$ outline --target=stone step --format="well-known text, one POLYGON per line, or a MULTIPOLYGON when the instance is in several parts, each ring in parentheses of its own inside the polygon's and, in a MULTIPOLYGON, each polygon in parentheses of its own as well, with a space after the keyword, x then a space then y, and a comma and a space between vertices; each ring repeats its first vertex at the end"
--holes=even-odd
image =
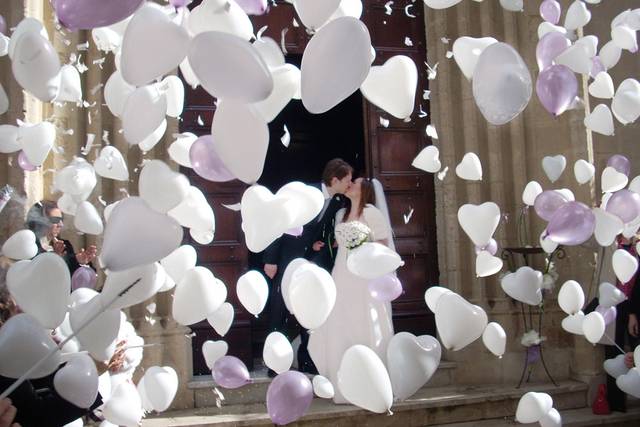
MULTIPOLYGON (((292 425, 300 427, 347 427, 355 426, 386 427, 393 426, 404 427, 444 425, 448 423, 470 423, 474 426, 485 420, 501 422, 505 419, 513 418, 519 398, 528 391, 546 392, 553 396, 554 406, 561 412, 585 407, 588 387, 583 383, 572 381, 563 381, 556 387, 550 384, 527 385, 519 389, 512 386, 455 386, 428 388, 423 388, 411 398, 403 402, 398 402, 392 407, 393 415, 386 415, 375 414, 350 405, 335 405, 332 401, 315 399, 306 415, 292 425)), ((219 407, 200 408, 161 414, 143 421, 143 427, 239 427, 272 425, 264 403, 238 405, 223 405, 219 407)))
MULTIPOLYGON (((264 403, 266 400, 266 395, 271 379, 268 377, 266 368, 259 368, 251 373, 252 383, 239 389, 233 390, 229 390, 218 388, 218 390, 224 397, 224 405, 230 405, 264 403)), ((200 376, 188 383, 188 388, 194 391, 195 400, 195 408, 201 408, 213 407, 219 405, 220 395, 214 390, 217 386, 211 376, 200 376)), ((426 387, 430 388, 437 387, 444 387, 452 385, 452 380, 453 372, 456 367, 456 363, 452 362, 442 361, 434 375, 427 384, 426 387)), ((308 375, 311 380, 313 375, 308 375)))

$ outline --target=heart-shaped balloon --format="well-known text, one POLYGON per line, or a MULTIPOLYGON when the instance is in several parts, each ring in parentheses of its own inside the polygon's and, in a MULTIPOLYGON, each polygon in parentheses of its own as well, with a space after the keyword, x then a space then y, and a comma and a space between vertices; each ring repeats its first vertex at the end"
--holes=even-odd
POLYGON ((503 265, 502 259, 494 256, 489 252, 485 250, 479 252, 476 258, 476 265, 475 263, 477 277, 487 277, 497 273, 502 269, 503 265))
POLYGON ((110 359, 115 351, 121 323, 121 311, 110 309, 105 310, 105 306, 109 303, 101 294, 93 297, 88 301, 71 307, 70 312, 69 319, 72 330, 76 333, 76 337, 84 349, 88 351, 95 360, 106 361, 110 359), (85 323, 99 312, 102 312, 98 316, 85 327, 81 329, 85 323))
POLYGON ((555 59, 556 64, 566 66, 572 71, 579 74, 586 74, 588 75, 592 67, 592 61, 593 55, 591 55, 587 46, 576 43, 559 54, 555 59))
POLYGON ((73 354, 66 365, 57 371, 53 380, 54 387, 57 393, 63 398, 74 405, 80 408, 88 408, 94 403, 98 393, 98 376, 95 364, 91 358, 85 354, 73 354))
POLYGON ((405 119, 411 116, 414 109, 415 97, 418 80, 418 72, 415 64, 412 59, 404 55, 397 55, 388 59, 383 65, 371 67, 368 75, 360 89, 367 100, 395 117, 399 119, 405 119))
POLYGON ((486 313, 482 308, 471 304, 459 295, 452 292, 441 295, 438 300, 435 315, 437 329, 444 347, 450 350, 457 351, 467 346, 477 339, 481 337, 488 322, 486 313))
POLYGON ((35 234, 30 230, 20 230, 7 239, 2 246, 2 254, 7 257, 16 260, 27 260, 31 259, 37 255, 38 251, 35 234))
POLYGON ((504 276, 501 281, 501 286, 505 293, 515 300, 531 305, 539 305, 542 301, 542 293, 541 291, 543 279, 542 273, 527 266, 523 266, 514 273, 510 273, 504 276))
POLYGON ((124 80, 120 71, 116 70, 109 78, 106 83, 103 92, 105 101, 109 109, 114 116, 120 117, 123 113, 127 99, 136 90, 135 86, 131 85, 124 80))
POLYGON ((404 264, 399 254, 385 245, 375 242, 367 242, 353 250, 349 254, 347 258, 347 267, 351 273, 363 278, 370 279, 375 279, 393 272, 404 264))
POLYGON ((187 26, 191 34, 195 36, 199 35, 200 33, 216 31, 234 35, 248 41, 252 38, 254 33, 252 24, 248 16, 238 4, 234 1, 229 2, 221 0, 204 0, 201 4, 194 8, 189 15, 187 22, 187 26))
POLYGON ((606 136, 610 136, 614 134, 614 130, 613 116, 608 106, 604 104, 599 104, 594 108, 592 112, 585 117, 584 122, 585 127, 592 131, 606 136))
POLYGON ((274 69, 285 65, 285 57, 278 43, 270 37, 261 37, 254 41, 253 45, 270 69, 274 69))
POLYGON ((579 0, 575 0, 569 7, 566 14, 564 23, 564 27, 569 31, 573 31, 585 26, 589 22, 591 18, 591 12, 587 8, 585 3, 579 0))
POLYGON ((344 353, 337 373, 338 383, 338 388, 347 401, 357 406, 376 413, 386 413, 390 409, 393 399, 392 384, 384 364, 373 350, 363 345, 354 345, 344 353))
POLYGON ((446 288, 439 286, 433 286, 426 290, 424 295, 425 301, 429 309, 434 313, 435 313, 438 301, 441 296, 447 293, 451 293, 452 291, 446 288))
POLYGON ((219 279, 215 278, 212 272, 206 268, 202 267, 195 267, 187 272, 182 279, 176 286, 173 302, 172 310, 172 314, 175 320, 185 326, 191 325, 206 319, 208 315, 215 312, 222 304, 225 300, 227 295, 227 290, 225 286, 219 279))
POLYGON ((595 173, 595 166, 583 159, 578 159, 574 164, 574 174, 577 182, 582 185, 590 181, 593 177, 595 173))
POLYGON ((620 354, 614 358, 605 360, 603 364, 603 368, 607 374, 614 378, 618 378, 620 376, 628 373, 629 369, 625 363, 625 354, 620 354))
POLYGON ((522 199, 526 206, 533 206, 536 198, 539 194, 543 192, 542 186, 536 181, 531 181, 525 186, 525 189, 523 190, 522 199))
POLYGON ((558 294, 558 303, 563 311, 569 315, 577 314, 583 307, 585 300, 584 292, 579 283, 573 280, 568 280, 562 285, 558 294))
POLYGON ((312 381, 314 392, 318 397, 325 399, 330 399, 334 397, 335 393, 334 387, 331 383, 327 378, 320 375, 314 376, 312 381))
POLYGON ((558 180, 562 174, 566 167, 566 158, 562 155, 557 155, 555 156, 547 156, 543 158, 542 163, 542 167, 545 173, 549 179, 552 183, 558 180))
POLYGON ((162 259, 179 247, 183 236, 182 228, 175 220, 150 208, 145 201, 137 197, 129 197, 119 202, 111 214, 105 228, 102 250, 100 257, 101 262, 104 267, 114 271, 119 271, 128 269, 138 265, 148 264, 162 259))
POLYGON ((612 28, 611 33, 612 40, 619 48, 627 50, 633 53, 638 52, 638 44, 636 36, 636 31, 626 25, 619 25, 612 28))
POLYGON ((454 41, 452 49, 453 55, 456 62, 467 79, 471 81, 478 60, 483 51, 489 46, 497 42, 497 40, 491 37, 476 38, 464 36, 457 39, 454 41))
POLYGON ((540 421, 553 407, 553 402, 552 397, 545 393, 529 392, 522 396, 518 403, 516 411, 516 420, 520 423, 532 423, 540 421))
POLYGON ((593 82, 589 86, 588 90, 590 95, 597 98, 609 99, 613 98, 615 91, 613 81, 610 75, 606 72, 599 72, 596 76, 593 82))
POLYGON ((172 367, 168 366, 161 367, 157 366, 152 366, 146 370, 142 380, 143 382, 144 394, 151 408, 158 412, 162 412, 168 409, 172 402, 178 390, 178 376, 176 372, 172 367))
POLYGON ((457 165, 456 170, 456 174, 459 178, 472 181, 478 181, 482 180, 482 166, 479 157, 474 153, 469 152, 465 154, 461 162, 457 165))
POLYGON ((82 101, 82 85, 79 72, 75 66, 66 64, 60 68, 60 87, 58 93, 53 101, 56 102, 71 102, 78 103, 82 101))
POLYGON ((619 389, 628 394, 636 398, 640 398, 640 372, 639 368, 635 367, 630 370, 625 374, 620 376, 616 379, 616 384, 619 389))
POLYGON ((143 415, 143 411, 141 398, 134 384, 128 381, 123 381, 114 389, 111 395, 103 407, 102 412, 106 420, 111 423, 116 425, 129 426, 139 425, 143 415))
POLYGON ((293 65, 289 64, 285 64, 272 69, 271 70, 274 86, 270 95, 265 99, 252 105, 253 110, 268 123, 272 122, 291 100, 295 94, 300 90, 300 84, 301 74, 299 69, 293 65))
POLYGON ((70 164, 55 173, 53 184, 56 189, 72 196, 76 204, 88 198, 98 182, 93 167, 85 159, 77 157, 70 164))
POLYGON ((420 152, 412 162, 412 166, 430 173, 436 173, 440 171, 441 167, 441 162, 439 158, 439 151, 436 146, 430 145, 421 150, 420 152))
POLYGON ((327 0, 322 2, 318 2, 313 0, 293 0, 294 7, 303 24, 308 28, 312 30, 316 30, 323 26, 327 20, 331 17, 338 8, 342 0, 327 0))
POLYGON ((216 310, 214 312, 207 315, 207 320, 208 322, 220 336, 224 336, 229 330, 233 322, 234 316, 234 310, 233 306, 229 302, 225 302, 216 310))
POLYGON ((226 355, 228 351, 228 344, 224 341, 214 341, 208 340, 203 343, 202 350, 203 355, 206 364, 209 369, 213 369, 215 362, 220 358, 226 355))
POLYGON ((61 67, 57 52, 49 41, 39 33, 34 31, 29 31, 20 35, 16 38, 14 54, 12 60, 12 68, 13 74, 17 82, 27 91, 43 102, 48 102, 53 100, 59 92, 60 86, 60 71, 61 67))
POLYGON ((255 48, 248 41, 236 36, 220 32, 206 32, 196 36, 190 46, 189 51, 189 62, 198 79, 207 92, 217 98, 221 98, 226 101, 235 101, 242 104, 259 102, 267 99, 274 89, 274 80, 266 64, 255 48))
POLYGON ((582 328, 582 324, 585 317, 584 313, 580 310, 579 312, 568 316, 563 319, 561 323, 561 327, 566 331, 573 334, 578 335, 584 335, 582 328))
POLYGON ((189 181, 185 176, 170 169, 168 165, 160 160, 150 160, 143 168, 140 174, 139 183, 139 193, 141 198, 145 200, 150 207, 162 213, 165 213, 179 205, 188 195, 190 187, 189 181))
POLYGON ((437 339, 429 335, 417 336, 407 332, 401 332, 394 335, 389 342, 387 349, 387 364, 394 396, 401 401, 407 399, 428 382, 438 368, 441 358, 441 347, 437 339))
POLYGON ((22 150, 21 144, 18 138, 18 127, 11 125, 0 125, 0 153, 11 153, 22 150))
POLYGON ((567 31, 564 27, 553 24, 545 21, 538 25, 537 31, 538 39, 540 40, 547 34, 551 32, 557 32, 563 35, 567 36, 567 31))
POLYGON ((289 225, 293 222, 294 214, 288 207, 286 198, 273 195, 266 187, 255 185, 248 188, 244 193, 241 202, 242 228, 244 232, 247 246, 251 252, 260 252, 263 250, 290 228, 289 225))
POLYGON ((122 126, 125 138, 129 144, 134 145, 139 144, 155 132, 165 119, 167 111, 167 103, 166 94, 162 92, 154 85, 147 85, 136 89, 128 96, 123 108, 122 117, 122 126))
POLYGON ((52 148, 56 138, 56 130, 54 124, 47 122, 42 122, 35 125, 24 124, 18 128, 17 140, 21 143, 21 147, 29 162, 34 166, 39 166, 43 164, 52 148))
POLYGON ((286 184, 277 191, 276 196, 288 199, 288 203, 295 212, 294 219, 290 224, 290 228, 302 227, 317 217, 320 213, 324 205, 324 197, 321 191, 316 187, 304 184, 297 181, 286 184))
POLYGON ((540 419, 539 424, 540 422, 540 427, 562 427, 563 423, 562 422, 562 418, 559 412, 553 407, 544 417, 540 419))
POLYGON ((190 149, 193 144, 198 138, 197 136, 192 133, 185 132, 176 136, 176 140, 169 146, 168 152, 172 160, 182 166, 191 168, 192 166, 189 155, 190 149))
POLYGON ((125 161, 119 150, 113 146, 106 146, 100 151, 100 155, 96 159, 93 165, 96 173, 105 178, 121 181, 129 181, 129 172, 125 161))
POLYGON ((611 105, 611 108, 617 120, 624 125, 635 122, 640 115, 640 84, 636 79, 629 78, 622 82, 617 89, 611 105))
POLYGON ((108 301, 115 300, 110 309, 121 309, 141 303, 153 296, 164 285, 165 281, 164 271, 160 269, 156 263, 152 263, 121 271, 113 271, 108 274, 103 287, 102 292, 103 300, 108 301), (118 296, 124 291, 132 285, 133 285, 124 295, 118 296))
POLYGON ((596 219, 596 224, 594 234, 594 236, 599 245, 607 247, 613 244, 616 238, 624 230, 624 225, 621 219, 601 208, 592 208, 596 219))
POLYGON ((613 307, 626 300, 627 298, 623 292, 614 285, 608 282, 604 282, 599 285, 598 295, 599 305, 606 308, 613 307))
POLYGON ((604 335, 606 326, 605 321, 602 315, 599 312, 595 311, 586 315, 582 323, 582 328, 585 338, 590 342, 595 345, 601 340, 604 335))
POLYGON ((70 289, 70 276, 68 267, 62 258, 54 253, 44 253, 37 256, 31 261, 20 261, 12 265, 7 272, 7 288, 22 311, 32 315, 46 328, 55 329, 64 319, 69 301, 70 289))
POLYGON ((634 277, 638 269, 638 259, 626 250, 622 249, 617 249, 612 256, 612 264, 613 270, 616 276, 621 283, 627 283, 634 277))
MULTIPOLYGON (((320 114, 329 110, 350 96, 362 85, 369 73, 371 65, 370 51, 371 47, 371 41, 368 29, 361 21, 352 17, 341 17, 330 22, 317 32, 307 45, 303 55, 301 70, 301 93, 303 104, 308 111, 314 114, 320 114), (349 40, 348 45, 343 42, 349 40)), ((305 0, 306 3, 320 3, 324 4, 329 2, 317 2, 313 0, 305 0)))
MULTIPOLYGON (((0 329, 0 375, 9 378, 19 378, 37 363, 57 347, 50 334, 39 323, 34 317, 28 314, 22 313, 8 319, 0 329)), ((29 378, 40 378, 49 375, 57 369, 61 362, 60 352, 54 352, 42 365, 31 374, 29 378)))
POLYGON ((615 44, 611 39, 600 49, 599 55, 598 55, 606 69, 610 69, 614 67, 618 62, 621 56, 622 49, 615 44))
POLYGON ((142 86, 149 83, 153 80, 166 74, 177 67, 184 59, 190 43, 190 38, 186 29, 176 24, 160 9, 152 7, 144 7, 135 13, 128 25, 123 40, 121 54, 121 67, 122 77, 129 83, 135 86, 142 86), (154 34, 154 37, 149 37, 149 34, 154 34))
POLYGON ((137 145, 144 154, 153 149, 157 144, 161 140, 165 133, 167 128, 167 121, 165 118, 156 129, 142 141, 137 145))
POLYGON ((619 172, 614 168, 608 165, 603 171, 601 177, 601 185, 603 193, 612 192, 612 193, 622 189, 626 186, 628 182, 628 177, 624 174, 619 172))
POLYGON ((500 221, 500 208, 494 202, 486 202, 481 205, 466 204, 460 207, 458 211, 458 221, 465 232, 471 239, 475 246, 484 247, 488 244, 500 221))
POLYGON ((187 196, 180 204, 168 212, 168 215, 175 219, 184 227, 199 230, 215 230, 215 219, 213 211, 202 191, 194 186, 190 186, 187 196))
POLYGON ((74 227, 80 232, 93 235, 101 235, 104 229, 101 217, 94 206, 85 200, 78 205, 74 221, 74 227))
POLYGON ((183 278, 187 271, 195 267, 197 260, 197 254, 193 246, 187 245, 183 245, 174 251, 169 255, 160 261, 161 265, 165 268, 167 274, 177 283, 183 278))

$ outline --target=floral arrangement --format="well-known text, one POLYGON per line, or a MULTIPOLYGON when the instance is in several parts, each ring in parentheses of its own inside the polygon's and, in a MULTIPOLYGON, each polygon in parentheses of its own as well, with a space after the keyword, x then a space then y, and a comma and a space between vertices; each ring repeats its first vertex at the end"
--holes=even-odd
POLYGON ((358 221, 354 221, 350 223, 345 227, 344 234, 345 245, 347 249, 352 250, 360 246, 369 240, 371 233, 371 229, 365 224, 358 221))

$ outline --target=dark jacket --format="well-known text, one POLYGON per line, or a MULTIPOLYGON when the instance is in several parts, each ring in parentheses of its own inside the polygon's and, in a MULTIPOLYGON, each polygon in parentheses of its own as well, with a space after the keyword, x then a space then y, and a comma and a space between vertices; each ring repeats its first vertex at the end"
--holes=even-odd
MULTIPOLYGON (((77 260, 75 252, 73 247, 70 241, 62 239, 58 239, 64 243, 65 247, 65 252, 62 257, 68 266, 71 275, 81 266, 77 260)), ((38 254, 47 252, 41 245, 40 240, 36 238, 36 243, 38 250, 38 254)), ((95 270, 92 264, 90 262, 89 267, 95 270)))

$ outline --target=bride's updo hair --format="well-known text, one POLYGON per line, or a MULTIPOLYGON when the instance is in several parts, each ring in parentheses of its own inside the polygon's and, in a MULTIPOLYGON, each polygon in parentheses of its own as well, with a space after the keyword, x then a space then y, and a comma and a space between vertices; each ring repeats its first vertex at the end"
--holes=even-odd
MULTIPOLYGON (((354 207, 357 209, 358 217, 362 214, 364 207, 368 204, 375 205, 376 201, 374 185, 370 178, 363 177, 360 182, 360 192, 361 190, 359 206, 354 207)), ((353 207, 350 203, 346 209, 344 217, 345 221, 349 217, 351 210, 353 207)))

